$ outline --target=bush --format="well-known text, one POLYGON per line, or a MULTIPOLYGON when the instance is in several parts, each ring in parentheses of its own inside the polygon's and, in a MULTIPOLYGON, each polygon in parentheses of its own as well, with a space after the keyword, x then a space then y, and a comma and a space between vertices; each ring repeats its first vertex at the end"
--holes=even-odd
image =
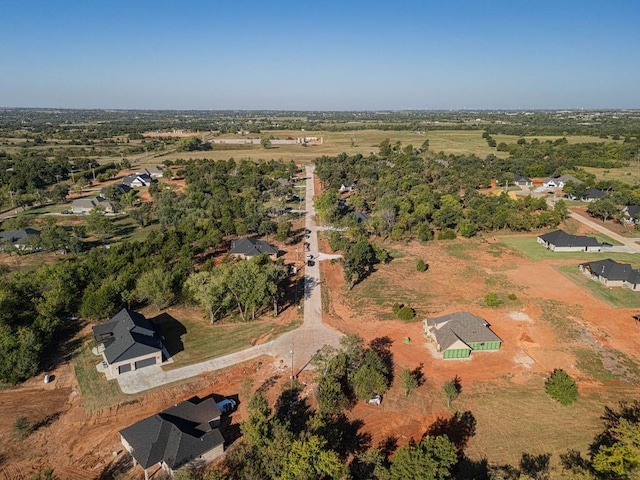
POLYGON ((405 321, 412 320, 415 316, 415 311, 410 307, 406 306, 402 306, 398 311, 396 314, 398 318, 405 321))
POLYGON ((416 270, 419 272, 423 272, 427 271, 428 267, 426 263, 425 263, 423 259, 419 259, 416 265, 416 270))
POLYGON ((451 229, 445 228, 440 231, 437 238, 440 240, 452 240, 456 239, 456 232, 451 229))
POLYGON ((473 237, 477 232, 477 226, 469 222, 465 222, 459 225, 459 232, 463 237, 468 238, 473 237))
POLYGON ((30 433, 31 427, 30 423, 26 417, 22 416, 17 419, 16 420, 13 426, 13 430, 16 437, 21 440, 25 438, 30 433))
POLYGON ((494 308, 498 307, 504 303, 504 302, 495 292, 491 292, 485 295, 485 302, 488 307, 494 308))
POLYGON ((555 369, 545 382, 545 391, 555 400, 564 405, 568 405, 575 402, 577 399, 578 392, 576 382, 563 369, 555 369))
POLYGON ((514 293, 510 293, 508 296, 508 299, 512 301, 514 301, 518 298, 517 297, 514 293))
POLYGON ((417 228, 416 233, 419 240, 423 242, 429 241, 433 239, 433 233, 429 227, 429 224, 425 222, 425 223, 420 224, 417 228))
POLYGON ((401 304, 396 302, 396 303, 393 304, 392 309, 394 315, 397 315, 400 309, 404 307, 404 304, 401 304))

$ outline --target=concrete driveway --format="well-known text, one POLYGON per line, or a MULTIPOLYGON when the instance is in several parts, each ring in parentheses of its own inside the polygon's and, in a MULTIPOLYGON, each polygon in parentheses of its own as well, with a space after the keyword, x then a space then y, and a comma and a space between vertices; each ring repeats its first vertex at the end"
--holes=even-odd
MULTIPOLYGON (((293 370, 295 374, 306 368, 311 357, 325 345, 338 346, 341 333, 323 324, 322 318, 321 286, 319 264, 317 260, 312 264, 305 267, 304 318, 302 326, 267 343, 192 365, 165 371, 159 366, 152 366, 117 376, 121 390, 125 393, 132 394, 196 376, 202 373, 216 371, 266 355, 273 357, 275 365, 285 365, 293 370)), ((335 258, 331 255, 319 254, 315 213, 313 205, 314 191, 314 184, 313 180, 314 166, 306 166, 306 213, 305 226, 311 232, 307 240, 310 244, 310 251, 316 259, 335 258)))

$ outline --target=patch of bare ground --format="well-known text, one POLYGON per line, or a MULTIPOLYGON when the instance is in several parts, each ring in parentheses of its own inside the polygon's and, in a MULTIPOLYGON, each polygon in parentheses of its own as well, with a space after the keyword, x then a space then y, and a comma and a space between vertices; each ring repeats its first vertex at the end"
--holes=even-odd
POLYGON ((368 341, 378 337, 389 337, 396 368, 422 366, 427 383, 412 394, 406 402, 391 390, 380 407, 359 404, 351 414, 364 420, 364 429, 372 435, 374 444, 389 435, 422 436, 435 418, 451 415, 444 407, 440 392, 444 382, 457 376, 463 384, 463 393, 454 408, 471 410, 477 421, 476 437, 469 442, 469 453, 476 458, 486 457, 493 462, 517 462, 522 452, 541 453, 558 453, 570 448, 584 450, 601 424, 599 418, 605 407, 623 399, 635 398, 639 395, 640 330, 631 317, 632 309, 617 309, 597 299, 570 281, 552 266, 568 261, 534 261, 499 244, 498 238, 386 245, 397 257, 388 264, 377 266, 377 271, 350 291, 345 288, 342 269, 338 263, 322 262, 321 267, 328 292, 324 321, 346 333, 356 333, 368 341), (495 333, 504 341, 500 350, 493 352, 474 352, 469 360, 443 360, 423 334, 421 320, 457 311, 469 311, 486 319, 495 333), (555 368, 561 368, 577 379, 580 391, 580 408, 569 415, 544 394, 544 378, 555 368), (394 302, 406 303, 417 311, 416 322, 408 323, 395 319, 391 310, 394 302), (487 308, 483 297, 490 291, 498 293, 505 302, 500 308, 487 308), (430 266, 426 273, 417 272, 415 266, 420 257, 430 266), (573 428, 571 435, 564 435, 561 428, 573 428), (539 431, 541 423, 550 429, 544 434, 539 431), (501 397, 505 399, 505 407, 499 407, 501 397), (588 417, 583 429, 578 424, 588 417))

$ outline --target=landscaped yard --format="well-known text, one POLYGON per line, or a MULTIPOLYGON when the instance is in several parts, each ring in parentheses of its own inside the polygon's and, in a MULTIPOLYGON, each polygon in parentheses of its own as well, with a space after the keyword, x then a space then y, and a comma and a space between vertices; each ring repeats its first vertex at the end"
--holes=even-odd
POLYGON ((259 340, 263 343, 299 326, 302 322, 297 319, 291 323, 283 325, 272 321, 260 320, 249 322, 226 323, 211 325, 207 321, 185 317, 181 317, 177 320, 167 316, 162 316, 154 321, 159 332, 165 339, 165 345, 173 357, 174 362, 165 366, 166 370, 200 362, 252 346, 259 340))
MULTIPOLYGON (((610 258, 619 262, 630 263, 635 266, 640 264, 640 256, 635 254, 611 252, 595 252, 591 253, 583 252, 553 252, 537 242, 537 235, 533 234, 529 236, 500 236, 500 242, 533 260, 576 260, 576 265, 583 262, 600 260, 610 258)), ((605 236, 601 236, 600 241, 608 241, 605 236)), ((591 236, 599 237, 595 234, 591 236)))
POLYGON ((590 279, 579 270, 577 266, 569 266, 565 265, 554 267, 559 271, 578 285, 591 293, 595 297, 605 301, 615 307, 622 308, 640 308, 640 292, 620 287, 607 287, 598 281, 590 279))

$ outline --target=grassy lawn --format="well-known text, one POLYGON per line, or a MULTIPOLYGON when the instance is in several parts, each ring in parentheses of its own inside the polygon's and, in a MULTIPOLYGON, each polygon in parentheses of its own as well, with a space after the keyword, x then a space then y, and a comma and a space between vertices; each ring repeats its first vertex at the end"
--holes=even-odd
POLYGON ((174 362, 163 368, 172 369, 200 362, 226 354, 234 352, 253 345, 257 340, 266 336, 270 340, 299 326, 302 321, 298 320, 288 325, 280 325, 270 321, 241 322, 211 325, 204 320, 197 320, 186 318, 174 319, 166 315, 154 320, 160 333, 165 337, 165 343, 168 350, 173 356, 174 362))
MULTIPOLYGON (((594 261, 609 258, 621 262, 630 263, 633 265, 640 263, 640 256, 635 254, 611 252, 590 253, 584 252, 554 252, 537 243, 537 236, 533 234, 526 237, 518 236, 504 236, 500 237, 500 242, 505 245, 533 260, 551 260, 555 259, 560 260, 574 260, 578 263, 589 261, 594 261)), ((607 241, 605 236, 601 236, 602 240, 607 241)))
POLYGON ((459 411, 470 410, 477 421, 476 434, 469 442, 466 453, 473 459, 489 458, 493 464, 509 463, 517 465, 523 453, 536 455, 548 453, 552 454, 551 465, 558 464, 559 454, 571 449, 585 452, 596 434, 604 429, 600 417, 604 412, 604 406, 615 406, 620 400, 633 398, 635 393, 622 387, 609 386, 606 390, 601 389, 596 393, 581 391, 577 402, 569 406, 563 406, 549 398, 544 391, 543 378, 537 384, 524 386, 511 384, 505 387, 491 386, 479 387, 468 393, 463 392, 458 402, 454 402, 454 408, 459 411))
POLYGON ((586 171, 595 175, 597 180, 615 180, 633 185, 640 183, 640 165, 636 163, 632 163, 628 166, 619 168, 611 169, 588 167, 581 167, 586 171))
POLYGON ((105 408, 121 404, 135 400, 136 396, 123 394, 120 389, 117 381, 107 381, 104 375, 99 373, 95 366, 102 361, 102 356, 92 355, 90 347, 91 343, 84 342, 83 346, 79 349, 73 361, 73 368, 80 387, 83 407, 90 412, 96 412, 105 408))
POLYGON ((624 308, 640 308, 640 292, 636 292, 626 288, 619 287, 609 288, 597 281, 590 279, 578 270, 577 266, 556 266, 555 268, 579 286, 588 291, 595 297, 604 301, 615 307, 624 308))

